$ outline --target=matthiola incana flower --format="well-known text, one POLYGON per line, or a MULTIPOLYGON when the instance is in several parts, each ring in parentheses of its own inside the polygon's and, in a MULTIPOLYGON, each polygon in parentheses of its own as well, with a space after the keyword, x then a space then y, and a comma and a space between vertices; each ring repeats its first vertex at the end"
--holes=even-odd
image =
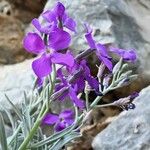
POLYGON ((73 19, 69 17, 67 13, 65 12, 65 8, 63 4, 59 2, 57 2, 57 3, 53 10, 49 10, 43 13, 42 15, 47 21, 47 22, 56 24, 58 26, 62 28, 64 27, 74 32, 76 31, 76 23, 73 19))
POLYGON ((110 48, 110 51, 118 55, 124 59, 125 61, 129 61, 134 62, 135 61, 137 57, 135 51, 133 50, 127 50, 116 48, 110 48))
POLYGON ((44 116, 46 117, 44 117, 42 122, 44 123, 42 124, 53 125, 54 125, 55 131, 60 131, 71 125, 72 125, 72 124, 74 121, 74 112, 72 110, 68 109, 67 109, 63 111, 58 115, 49 113, 44 116))
POLYGON ((59 100, 64 100, 66 96, 70 97, 70 98, 75 105, 81 109, 85 108, 84 107, 84 101, 77 97, 79 96, 77 96, 78 90, 78 86, 77 88, 76 84, 73 84, 69 83, 69 82, 65 77, 62 72, 62 71, 61 67, 57 72, 57 77, 62 81, 57 85, 56 86, 55 91, 58 91, 65 87, 69 87, 68 88, 67 92, 63 93, 61 97, 59 97, 59 100))
POLYGON ((107 50, 105 46, 99 43, 96 43, 94 39, 93 38, 92 34, 92 30, 89 26, 85 25, 86 29, 86 32, 85 37, 91 49, 95 49, 96 50, 96 54, 98 57, 106 66, 110 71, 112 70, 112 66, 111 57, 108 55, 107 50))
POLYGON ((51 67, 53 63, 56 64, 67 65, 65 66, 72 67, 74 64, 74 59, 72 55, 68 52, 64 54, 61 53, 61 50, 66 49, 67 49, 70 44, 71 40, 71 37, 69 33, 62 28, 65 27, 73 31, 75 31, 76 24, 74 20, 69 17, 68 16, 65 11, 65 7, 59 2, 58 2, 55 7, 52 11, 48 11, 43 13, 42 16, 48 21, 46 26, 43 27, 36 18, 32 20, 32 24, 34 25, 37 30, 35 33, 28 33, 25 37, 23 41, 24 46, 27 51, 32 53, 34 54, 38 54, 41 56, 34 61, 33 60, 32 67, 33 69, 38 78, 41 79, 51 73, 52 67, 51 67), (62 26, 58 25, 62 23, 62 26))

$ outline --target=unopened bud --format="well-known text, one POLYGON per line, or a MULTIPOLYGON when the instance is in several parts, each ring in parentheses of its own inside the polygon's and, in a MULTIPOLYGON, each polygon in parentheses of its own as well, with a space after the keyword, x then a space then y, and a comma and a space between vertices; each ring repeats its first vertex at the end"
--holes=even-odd
POLYGON ((99 79, 102 78, 104 70, 105 70, 105 66, 102 62, 101 64, 98 68, 98 71, 97 76, 99 79))
POLYGON ((113 75, 109 74, 105 76, 103 80, 103 84, 104 88, 107 88, 109 85, 110 80, 112 76, 113 75))

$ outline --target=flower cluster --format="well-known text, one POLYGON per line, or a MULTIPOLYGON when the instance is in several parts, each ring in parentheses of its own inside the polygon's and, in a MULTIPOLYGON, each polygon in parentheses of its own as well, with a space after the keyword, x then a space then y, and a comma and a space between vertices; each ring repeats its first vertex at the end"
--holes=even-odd
MULTIPOLYGON (((91 72, 85 57, 74 57, 69 47, 72 39, 71 36, 73 33, 77 33, 76 27, 76 23, 67 13, 63 4, 58 1, 53 9, 42 13, 42 16, 45 20, 45 25, 41 24, 37 18, 33 19, 32 23, 36 31, 28 33, 25 37, 23 41, 24 47, 28 52, 39 55, 33 62, 32 65, 33 70, 37 77, 39 82, 39 86, 42 86, 44 79, 50 75, 52 71, 52 65, 59 64, 56 74, 56 78, 58 81, 55 85, 54 92, 52 96, 57 95, 61 90, 66 89, 60 94, 58 100, 63 101, 66 97, 70 97, 74 105, 82 110, 85 108, 85 104, 83 100, 78 97, 78 94, 83 92, 87 86, 98 94, 100 90, 100 82, 97 77, 92 76, 91 72)), ((127 50, 115 48, 108 48, 104 45, 95 41, 92 35, 92 29, 85 23, 86 34, 85 32, 85 38, 89 47, 88 51, 82 52, 85 54, 94 51, 102 65, 107 68, 109 72, 112 72, 113 66, 112 58, 110 54, 113 53, 121 57, 124 61, 128 61, 133 62, 136 60, 136 53, 132 50, 127 50)), ((43 119, 43 123, 50 125, 55 125, 55 130, 58 131, 62 130, 72 124, 74 120, 74 113, 69 109, 62 111, 59 115, 48 113, 43 119)), ((105 83, 104 87, 107 87, 110 80, 110 75, 104 77, 105 83)))

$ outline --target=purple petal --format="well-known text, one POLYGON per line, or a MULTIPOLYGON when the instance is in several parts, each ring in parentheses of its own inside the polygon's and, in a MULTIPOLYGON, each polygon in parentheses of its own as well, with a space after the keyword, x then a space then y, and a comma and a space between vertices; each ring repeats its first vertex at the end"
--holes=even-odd
POLYGON ((129 61, 134 62, 137 58, 135 51, 131 51, 133 50, 125 52, 124 56, 122 57, 127 61, 129 61))
POLYGON ((91 87, 96 90, 98 90, 99 86, 99 83, 94 77, 90 76, 86 76, 86 79, 88 83, 90 86, 91 87))
POLYGON ((50 10, 47 11, 43 13, 42 14, 43 18, 47 21, 51 23, 51 22, 55 22, 53 23, 57 24, 57 17, 54 11, 48 11, 50 10))
POLYGON ((68 53, 64 54, 60 53, 53 53, 51 56, 51 61, 56 64, 66 65, 70 67, 72 67, 74 64, 74 59, 72 55, 68 53))
POLYGON ((105 46, 99 43, 96 45, 97 49, 97 54, 108 58, 111 58, 108 54, 107 50, 105 46))
POLYGON ((54 123, 58 122, 59 118, 58 115, 56 115, 48 113, 49 114, 46 114, 42 121, 42 123, 50 125, 56 124, 54 123))
POLYGON ((87 67, 87 63, 84 59, 82 62, 81 60, 81 66, 83 67, 85 74, 86 75, 90 75, 90 70, 88 66, 87 67))
POLYGON ((58 1, 54 9, 55 14, 59 17, 58 18, 62 19, 63 16, 65 12, 65 8, 63 4, 59 2, 58 1))
POLYGON ((64 75, 63 76, 62 68, 59 68, 57 71, 57 77, 62 81, 60 82, 64 85, 67 85, 67 82, 64 75))
POLYGON ((64 23, 64 26, 70 30, 74 32, 76 32, 76 22, 71 18, 67 18, 64 23))
POLYGON ((113 67, 112 63, 110 59, 112 58, 108 55, 107 50, 105 46, 99 43, 97 45, 97 49, 96 54, 98 57, 105 65, 110 71, 112 71, 112 67, 113 67))
POLYGON ((59 132, 60 131, 61 131, 67 127, 65 122, 58 122, 55 126, 55 131, 59 132))
POLYGON ((96 45, 94 40, 92 36, 92 31, 89 26, 85 24, 85 29, 86 27, 87 33, 85 35, 86 41, 87 39, 88 45, 89 45, 91 49, 96 49, 96 45))
POLYGON ((75 90, 71 87, 70 86, 69 95, 71 99, 75 104, 76 106, 82 109, 85 107, 84 102, 85 101, 80 100, 77 96, 75 90))
POLYGON ((64 120, 67 119, 73 119, 74 117, 74 113, 71 109, 67 109, 63 111, 62 111, 59 116, 59 118, 64 119, 64 120))
POLYGON ((71 37, 69 33, 60 29, 58 29, 54 31, 49 34, 49 46, 55 50, 61 50, 67 48, 68 48, 69 45, 71 41, 71 37))
POLYGON ((115 48, 110 48, 110 51, 122 57, 124 60, 134 62, 137 58, 136 54, 134 50, 127 50, 115 48))
POLYGON ((32 20, 32 23, 37 30, 42 33, 46 33, 46 34, 50 33, 52 29, 52 25, 48 24, 47 26, 43 26, 43 24, 41 27, 41 23, 40 25, 38 18, 37 20, 36 18, 32 20))
POLYGON ((41 78, 48 75, 49 73, 50 75, 51 69, 52 71, 50 57, 46 55, 42 55, 41 57, 33 61, 32 66, 33 69, 36 75, 40 78, 41 78))
POLYGON ((41 26, 38 19, 36 18, 35 17, 32 21, 32 23, 37 30, 40 31, 41 27, 41 26))
POLYGON ((75 85, 73 86, 76 86, 76 91, 81 92, 84 90, 85 86, 85 81, 83 76, 79 76, 81 77, 77 80, 75 85))
POLYGON ((112 71, 113 65, 110 59, 106 57, 100 56, 99 57, 99 58, 110 71, 112 71))
POLYGON ((37 33, 28 33, 25 37, 23 41, 24 48, 29 52, 36 54, 43 53, 41 52, 45 51, 45 46, 44 42, 41 38, 37 33))

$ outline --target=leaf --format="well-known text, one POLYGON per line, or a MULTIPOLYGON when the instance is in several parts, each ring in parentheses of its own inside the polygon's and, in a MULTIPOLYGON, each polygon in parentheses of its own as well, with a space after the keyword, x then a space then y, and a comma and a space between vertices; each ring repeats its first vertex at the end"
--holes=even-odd
POLYGON ((2 149, 3 150, 8 150, 7 143, 7 141, 6 138, 7 140, 6 136, 4 124, 4 122, 1 112, 0 115, 0 141, 2 149))
POLYGON ((7 138, 7 141, 8 145, 11 145, 15 139, 21 129, 22 122, 21 122, 18 127, 17 127, 13 133, 13 135, 7 138))
POLYGON ((14 110, 16 114, 17 114, 20 119, 22 119, 22 115, 20 111, 12 102, 6 94, 5 95, 5 96, 7 100, 14 110))
POLYGON ((6 109, 3 111, 5 111, 10 121, 13 131, 15 130, 15 121, 12 116, 10 112, 8 112, 10 111, 6 109))
POLYGON ((77 132, 74 132, 70 133, 68 136, 68 134, 64 136, 64 137, 57 141, 56 142, 49 150, 59 150, 60 149, 69 142, 74 139, 78 137, 81 137, 81 134, 77 132))
POLYGON ((123 60, 124 59, 120 58, 119 62, 115 65, 112 72, 113 74, 117 74, 118 72, 121 68, 123 60))

